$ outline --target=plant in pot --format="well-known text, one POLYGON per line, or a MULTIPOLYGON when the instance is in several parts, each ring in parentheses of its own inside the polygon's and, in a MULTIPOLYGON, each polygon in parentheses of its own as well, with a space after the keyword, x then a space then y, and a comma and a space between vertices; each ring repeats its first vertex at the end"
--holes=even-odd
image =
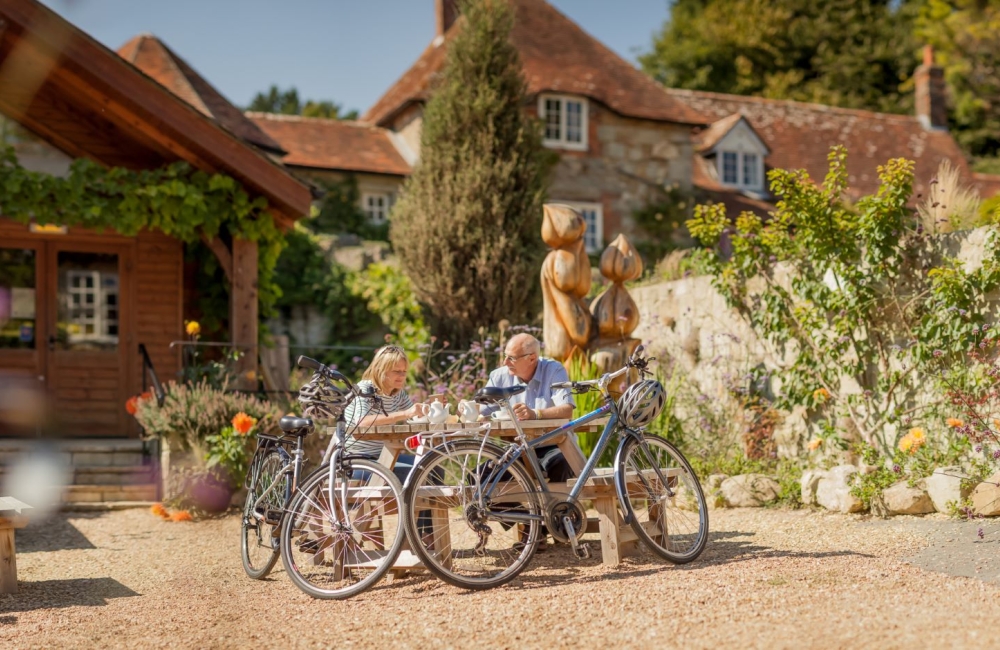
POLYGON ((252 436, 251 433, 259 420, 241 411, 231 419, 231 425, 223 428, 218 434, 206 436, 204 443, 206 449, 205 460, 205 470, 190 477, 184 493, 195 507, 210 513, 224 512, 228 507, 233 493, 243 484, 246 474, 252 436))

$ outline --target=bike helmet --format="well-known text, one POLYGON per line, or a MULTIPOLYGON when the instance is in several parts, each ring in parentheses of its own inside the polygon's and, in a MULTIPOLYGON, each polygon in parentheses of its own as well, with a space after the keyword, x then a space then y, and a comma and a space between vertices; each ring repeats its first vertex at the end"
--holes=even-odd
POLYGON ((636 428, 645 426, 652 422, 660 413, 665 403, 665 391, 661 383, 653 379, 643 379, 627 388, 618 401, 618 409, 621 420, 628 427, 636 428))
POLYGON ((298 400, 302 406, 303 416, 317 419, 337 419, 343 412, 348 402, 346 392, 337 387, 324 377, 317 373, 305 384, 299 389, 298 400))

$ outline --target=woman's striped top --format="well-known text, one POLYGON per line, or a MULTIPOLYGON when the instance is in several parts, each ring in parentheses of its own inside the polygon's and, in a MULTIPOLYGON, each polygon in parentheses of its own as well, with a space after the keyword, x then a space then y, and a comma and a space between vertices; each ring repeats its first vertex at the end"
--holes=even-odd
MULTIPOLYGON (((345 412, 345 418, 348 430, 353 431, 356 425, 367 415, 373 411, 374 400, 362 398, 356 398, 348 406, 345 412)), ((377 458, 382 451, 383 443, 378 441, 364 440, 357 440, 349 434, 347 441, 347 449, 352 453, 377 458)), ((393 396, 382 396, 382 405, 387 414, 409 409, 413 404, 405 390, 401 390, 393 396)), ((362 392, 374 388, 373 382, 364 380, 356 384, 362 392)))

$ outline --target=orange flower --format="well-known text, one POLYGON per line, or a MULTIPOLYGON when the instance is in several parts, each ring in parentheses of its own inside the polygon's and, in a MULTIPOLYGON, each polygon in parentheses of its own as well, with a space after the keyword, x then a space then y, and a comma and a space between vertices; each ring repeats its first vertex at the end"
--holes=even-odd
POLYGON ((235 431, 240 435, 246 435, 253 427, 257 423, 257 419, 250 416, 243 412, 239 412, 232 420, 232 425, 235 431))
POLYGON ((819 388, 813 391, 813 398, 819 401, 824 401, 830 398, 830 392, 825 388, 819 388))
POLYGON ((808 447, 810 451, 814 451, 819 448, 823 444, 823 440, 820 438, 815 438, 808 443, 808 447))
POLYGON ((150 507, 150 511, 155 515, 165 519, 170 519, 170 514, 166 507, 161 503, 157 503, 150 507))
POLYGON ((191 336, 195 336, 199 335, 201 330, 200 325, 197 321, 190 321, 186 323, 185 330, 187 334, 191 336))
POLYGON ((193 521, 193 517, 187 510, 181 510, 174 513, 170 516, 171 521, 177 522, 186 521, 193 521))
POLYGON ((142 400, 146 400, 150 399, 154 396, 153 395, 151 391, 146 391, 139 395, 139 399, 142 400))
POLYGON ((959 428, 964 426, 964 421, 958 418, 948 418, 946 421, 947 426, 954 428, 959 428))
POLYGON ((125 406, 126 411, 131 415, 135 415, 138 406, 139 396, 132 396, 126 401, 125 406))

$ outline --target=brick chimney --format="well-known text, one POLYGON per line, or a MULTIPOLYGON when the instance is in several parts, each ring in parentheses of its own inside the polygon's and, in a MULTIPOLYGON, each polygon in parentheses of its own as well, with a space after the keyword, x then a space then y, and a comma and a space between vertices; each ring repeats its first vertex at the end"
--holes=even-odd
POLYGON ((928 44, 923 50, 923 64, 916 69, 914 76, 916 95, 915 94, 916 115, 926 129, 947 129, 946 90, 943 69, 935 64, 933 48, 928 44))
POLYGON ((437 28, 436 35, 440 40, 444 35, 457 19, 459 12, 456 4, 457 0, 435 0, 436 28, 437 28))

